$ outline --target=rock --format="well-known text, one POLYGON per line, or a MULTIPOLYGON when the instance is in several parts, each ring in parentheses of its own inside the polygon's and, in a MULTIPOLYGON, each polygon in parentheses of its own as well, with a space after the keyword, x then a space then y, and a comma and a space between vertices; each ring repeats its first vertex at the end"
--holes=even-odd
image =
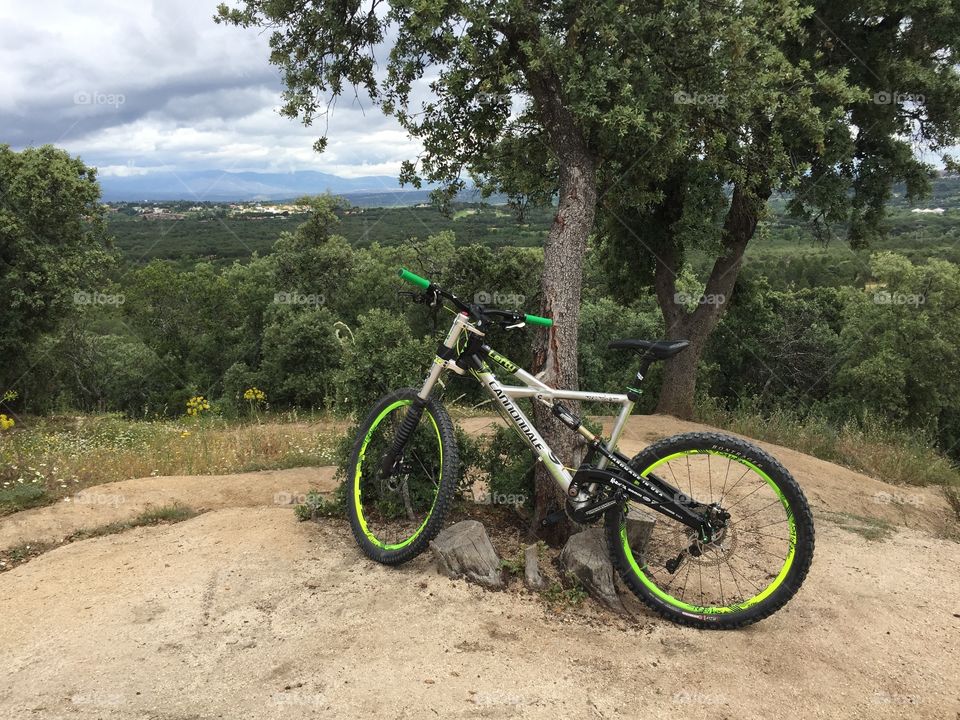
POLYGON ((430 544, 431 549, 436 557, 439 570, 450 578, 464 577, 469 580, 491 588, 502 588, 503 584, 500 560, 490 541, 484 526, 476 520, 465 520, 441 531, 430 544))
POLYGON ((605 539, 605 530, 601 528, 589 528, 570 537, 560 554, 560 562, 565 571, 578 579, 583 586, 595 599, 617 612, 627 613, 614 587, 613 569, 605 539))
POLYGON ((529 589, 538 591, 546 588, 547 584, 539 570, 539 549, 537 544, 531 544, 525 550, 525 584, 529 589))
POLYGON ((626 523, 628 540, 632 552, 636 553, 641 552, 649 540, 656 522, 656 517, 655 513, 644 510, 631 504, 628 511, 626 523))

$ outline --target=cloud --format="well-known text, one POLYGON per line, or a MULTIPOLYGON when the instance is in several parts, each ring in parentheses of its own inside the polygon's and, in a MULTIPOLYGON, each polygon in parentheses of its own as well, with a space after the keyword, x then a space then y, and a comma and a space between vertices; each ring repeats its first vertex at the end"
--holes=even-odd
POLYGON ((277 69, 269 65, 268 34, 214 24, 215 3, 163 0, 146 3, 100 0, 77 4, 52 0, 33 0, 29 3, 0 2, 0 141, 19 148, 53 142, 109 173, 143 173, 152 169, 222 169, 270 171, 319 170, 352 177, 370 174, 396 175, 402 161, 415 157, 420 148, 397 124, 368 102, 359 104, 351 97, 342 98, 328 119, 319 118, 310 129, 277 113, 282 88, 277 69), (322 156, 312 150, 313 141, 326 130, 331 142, 322 156))

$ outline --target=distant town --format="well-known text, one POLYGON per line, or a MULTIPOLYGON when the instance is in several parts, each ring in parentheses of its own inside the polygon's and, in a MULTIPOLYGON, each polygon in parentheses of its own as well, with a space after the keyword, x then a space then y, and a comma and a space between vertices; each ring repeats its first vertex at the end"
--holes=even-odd
MULTIPOLYGON (((123 202, 112 202, 103 204, 107 213, 112 216, 153 221, 201 220, 232 218, 250 220, 261 220, 275 218, 285 218, 309 213, 310 207, 294 202, 264 203, 255 201, 220 203, 213 202, 199 203, 188 201, 162 201, 145 203, 123 202)), ((363 207, 346 207, 340 212, 345 215, 355 215, 364 213, 363 207)), ((414 207, 430 207, 430 203, 421 203, 414 207)))

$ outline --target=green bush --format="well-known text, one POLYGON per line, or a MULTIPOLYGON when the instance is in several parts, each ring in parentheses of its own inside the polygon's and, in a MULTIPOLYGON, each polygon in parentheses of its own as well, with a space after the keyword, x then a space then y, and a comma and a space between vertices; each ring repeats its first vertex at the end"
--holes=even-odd
POLYGON ((280 305, 271 309, 263 340, 263 357, 260 372, 262 387, 272 402, 308 408, 324 407, 334 390, 333 373, 340 363, 341 345, 335 334, 334 316, 324 307, 303 308, 280 305))
POLYGON ((494 504, 520 505, 530 510, 533 506, 535 496, 534 475, 536 466, 535 457, 530 449, 513 428, 498 425, 480 461, 479 465, 487 476, 490 501, 494 504))
POLYGON ((0 515, 14 512, 48 504, 47 494, 45 489, 41 485, 29 482, 21 483, 13 481, 15 473, 6 473, 0 472, 0 478, 10 483, 9 487, 0 487, 0 515))
POLYGON ((419 387, 435 354, 437 339, 414 336, 404 318, 386 310, 374 309, 361 316, 358 325, 353 331, 352 342, 344 343, 341 366, 333 373, 332 387, 336 400, 336 409, 364 412, 381 396, 393 390, 405 387, 419 387))

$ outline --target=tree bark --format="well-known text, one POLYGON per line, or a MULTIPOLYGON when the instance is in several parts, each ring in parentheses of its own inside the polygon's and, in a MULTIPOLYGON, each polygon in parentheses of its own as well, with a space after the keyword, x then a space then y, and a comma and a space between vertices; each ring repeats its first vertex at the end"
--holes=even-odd
MULTIPOLYGON (((572 115, 560 100, 559 88, 553 83, 541 79, 531 81, 532 93, 540 109, 552 148, 560 163, 560 176, 558 208, 544 248, 544 268, 541 285, 542 296, 541 313, 555 321, 552 327, 538 332, 534 347, 533 369, 550 386, 567 389, 578 389, 578 329, 584 256, 588 237, 593 229, 597 199, 596 162, 572 115)), ((535 500, 530 533, 554 543, 562 542, 570 533, 573 524, 564 521, 542 528, 541 521, 550 513, 563 508, 564 498, 552 476, 538 463, 535 474, 535 500)), ((568 466, 577 467, 583 446, 578 436, 554 418, 549 409, 534 401, 534 419, 545 439, 558 458, 568 466)), ((576 414, 579 410, 575 403, 564 402, 576 414)))
POLYGON ((684 339, 690 341, 690 346, 681 353, 666 361, 661 389, 656 411, 685 419, 693 419, 694 413, 697 369, 709 338, 731 299, 746 247, 755 232, 761 209, 770 195, 769 189, 756 194, 749 194, 740 187, 735 186, 723 229, 725 252, 716 259, 700 302, 692 313, 687 311, 677 297, 676 278, 680 271, 679 255, 675 248, 664 253, 657 260, 654 283, 657 296, 665 321, 667 338, 673 340, 684 339))

